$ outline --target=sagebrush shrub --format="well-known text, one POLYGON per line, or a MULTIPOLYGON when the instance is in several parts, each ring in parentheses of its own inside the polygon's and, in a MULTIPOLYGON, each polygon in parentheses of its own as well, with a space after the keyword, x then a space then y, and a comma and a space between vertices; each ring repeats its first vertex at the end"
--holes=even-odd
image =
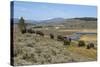
POLYGON ((14 48, 14 57, 18 57, 17 56, 23 53, 22 48, 18 46, 14 48))

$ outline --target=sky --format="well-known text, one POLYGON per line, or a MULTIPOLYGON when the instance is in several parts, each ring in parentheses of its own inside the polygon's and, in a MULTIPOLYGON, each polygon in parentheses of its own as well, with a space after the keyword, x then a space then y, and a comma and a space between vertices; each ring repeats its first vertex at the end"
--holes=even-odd
POLYGON ((18 1, 14 1, 14 7, 13 5, 14 9, 13 12, 14 14, 14 18, 17 18, 24 17, 24 19, 31 20, 45 20, 55 18, 68 18, 83 17, 97 17, 97 7, 96 6, 92 6, 80 5, 64 4, 60 4, 46 3, 34 2, 30 2, 18 1))

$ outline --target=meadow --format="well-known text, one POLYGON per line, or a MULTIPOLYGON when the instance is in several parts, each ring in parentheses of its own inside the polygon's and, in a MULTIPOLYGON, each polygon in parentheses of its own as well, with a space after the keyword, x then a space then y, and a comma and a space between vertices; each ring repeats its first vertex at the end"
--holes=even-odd
POLYGON ((28 65, 32 64, 36 65, 41 64, 50 64, 61 63, 78 62, 95 61, 97 60, 97 34, 87 34, 81 35, 79 40, 71 40, 71 41, 70 45, 65 46, 63 41, 61 41, 57 40, 57 36, 60 35, 62 35, 66 37, 73 36, 77 36, 73 34, 76 32, 97 32, 97 31, 94 27, 93 29, 83 28, 75 29, 71 28, 69 29, 64 27, 58 26, 43 26, 42 28, 40 27, 34 27, 37 25, 30 25, 26 26, 28 27, 35 31, 42 31, 43 34, 44 32, 44 36, 38 35, 40 34, 25 32, 27 33, 22 34, 19 29, 18 26, 18 24, 14 24, 13 29, 13 36, 14 40, 13 45, 14 45, 13 47, 14 51, 13 55, 14 53, 13 61, 14 59, 14 65, 18 65, 16 66, 23 65, 28 65), (80 40, 83 40, 85 42, 85 46, 79 47, 78 45, 80 40), (91 42, 94 44, 94 48, 87 49, 87 45, 91 42), (51 39, 50 34, 53 34, 54 36, 54 38, 52 38, 51 39))

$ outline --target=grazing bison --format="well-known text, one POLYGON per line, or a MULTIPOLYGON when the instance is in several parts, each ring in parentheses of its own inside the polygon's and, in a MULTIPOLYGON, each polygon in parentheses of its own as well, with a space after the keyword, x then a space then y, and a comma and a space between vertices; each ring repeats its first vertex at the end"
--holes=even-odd
POLYGON ((80 40, 78 44, 79 47, 85 46, 85 42, 82 40, 80 40))
POLYGON ((27 29, 27 32, 30 33, 35 33, 35 31, 31 29, 27 29))
POLYGON ((71 42, 69 40, 65 40, 64 38, 63 43, 64 41, 64 45, 70 45, 71 42))
POLYGON ((22 34, 26 33, 26 29, 24 29, 22 30, 21 31, 22 34))
POLYGON ((64 39, 64 37, 62 35, 58 35, 57 38, 58 41, 63 41, 64 39))
POLYGON ((36 31, 36 35, 37 34, 41 36, 44 36, 44 33, 40 31, 36 31))
POLYGON ((88 43, 87 48, 88 49, 90 49, 90 45, 88 43))
POLYGON ((90 47, 93 48, 94 48, 94 43, 90 43, 90 47))
POLYGON ((64 36, 64 40, 67 40, 71 42, 73 40, 71 38, 65 37, 64 36))
POLYGON ((64 45, 70 45, 71 41, 71 38, 65 37, 64 36, 64 41, 63 39, 64 45))
POLYGON ((72 39, 71 38, 68 39, 71 43, 72 39))
POLYGON ((50 38, 53 39, 54 39, 54 35, 52 34, 50 34, 50 38))
POLYGON ((87 49, 94 48, 94 44, 93 43, 89 43, 87 46, 87 49))

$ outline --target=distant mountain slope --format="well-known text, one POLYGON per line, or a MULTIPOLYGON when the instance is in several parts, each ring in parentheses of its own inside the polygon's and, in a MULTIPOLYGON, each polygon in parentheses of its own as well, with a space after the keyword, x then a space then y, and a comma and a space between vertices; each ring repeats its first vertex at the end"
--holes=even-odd
POLYGON ((97 21, 97 18, 89 17, 84 17, 82 18, 73 18, 75 19, 87 21, 97 21))
POLYGON ((82 28, 86 28, 89 29, 87 28, 93 29, 91 28, 96 29, 97 27, 97 21, 94 19, 88 19, 82 18, 79 18, 75 19, 70 19, 66 20, 66 22, 60 24, 63 24, 65 27, 70 28, 78 28, 78 29, 82 28))
MULTIPOLYGON (((60 18, 54 18, 46 20, 40 20, 42 21, 36 20, 38 21, 32 20, 25 20, 26 23, 62 23, 68 21, 74 20, 74 21, 78 20, 87 21, 97 21, 97 18, 91 17, 84 17, 80 18, 72 18, 68 19, 60 18)), ((14 18, 14 23, 18 23, 19 21, 19 19, 18 18, 14 18)))
POLYGON ((54 18, 50 19, 41 21, 47 23, 53 23, 51 22, 56 23, 60 23, 66 21, 66 19, 62 18, 54 18))
MULTIPOLYGON (((57 26, 61 25, 65 27, 66 28, 79 28, 77 29, 82 28, 91 28, 89 29, 93 28, 94 29, 95 28, 96 30, 97 26, 97 18, 88 17, 84 17, 82 18, 72 18, 68 19, 60 18, 56 18, 45 20, 39 21, 29 20, 25 20, 25 23, 27 23, 27 25, 34 25, 32 24, 43 26, 57 26)), ((18 23, 19 19, 16 19, 15 17, 14 22, 14 23, 18 23)))

